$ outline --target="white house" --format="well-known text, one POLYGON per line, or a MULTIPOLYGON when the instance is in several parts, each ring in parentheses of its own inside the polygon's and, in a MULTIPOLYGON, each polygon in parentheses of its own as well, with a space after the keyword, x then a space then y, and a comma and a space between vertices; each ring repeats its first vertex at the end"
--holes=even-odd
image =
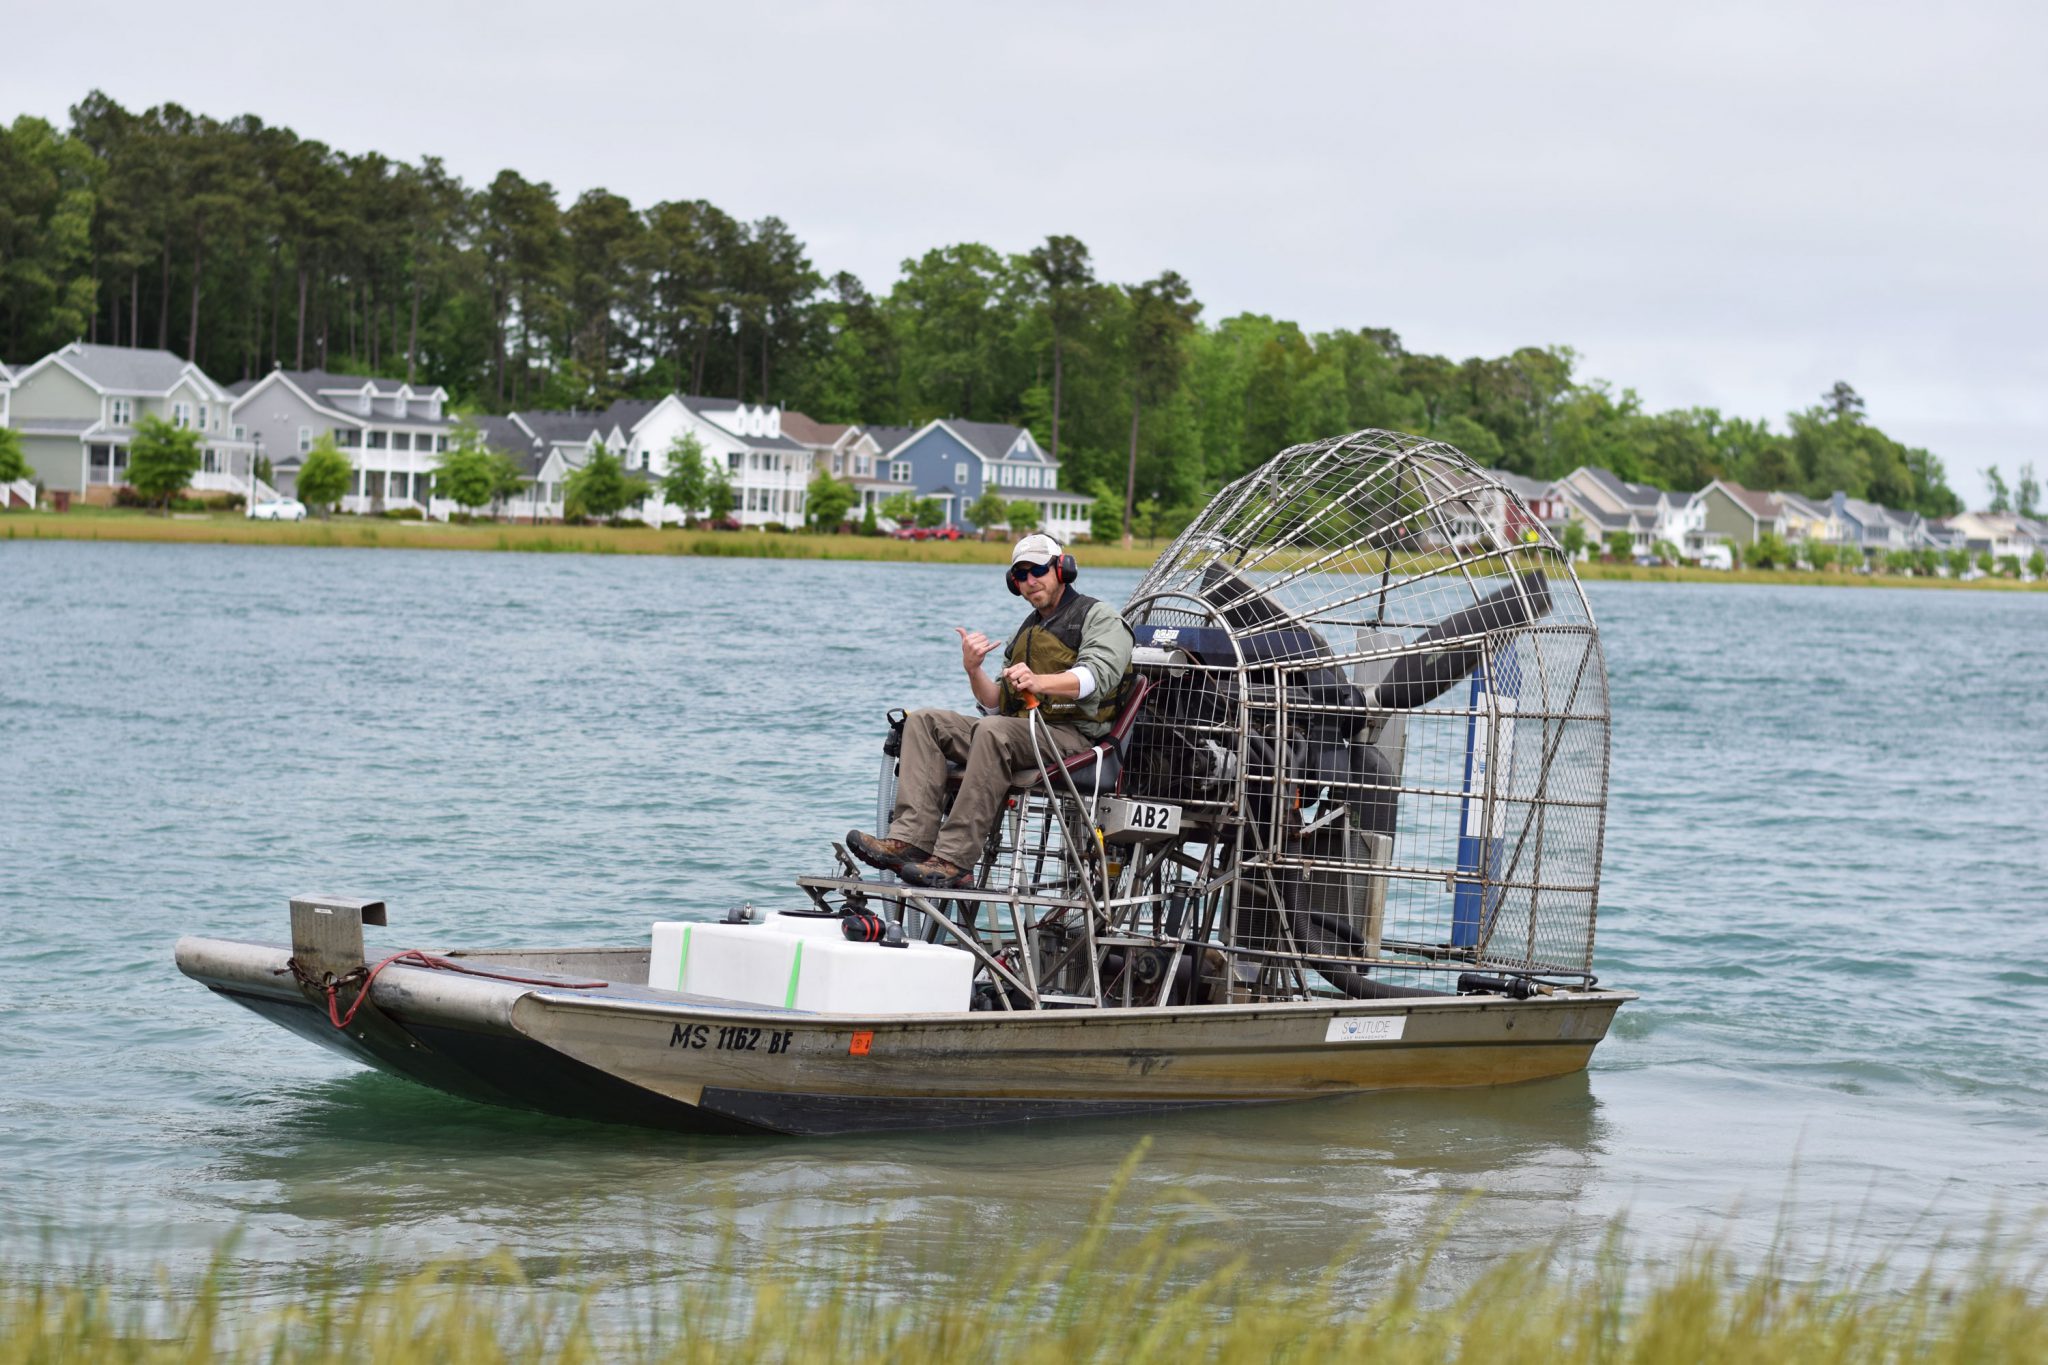
MULTIPOLYGON (((680 524, 687 510, 668 505, 659 487, 670 466, 670 452, 683 437, 695 436, 708 469, 724 470, 735 494, 734 516, 742 525, 797 524, 803 520, 807 486, 813 471, 813 452, 780 432, 780 410, 724 400, 671 394, 659 399, 621 399, 602 411, 521 411, 508 415, 514 431, 494 426, 485 433, 491 444, 520 458, 531 488, 501 507, 507 516, 549 519, 563 516, 563 487, 569 476, 584 465, 600 441, 627 469, 655 486, 642 505, 625 513, 654 525, 680 524)), ((437 499, 434 516, 454 510, 437 499)))
POLYGON ((808 484, 815 468, 813 451, 782 432, 780 407, 750 405, 729 399, 680 396, 680 401, 696 421, 692 428, 708 455, 722 461, 736 498, 734 516, 743 526, 761 526, 771 523, 794 526, 804 521, 808 484))
POLYGON ((2011 513, 1965 512, 1946 519, 1946 526, 1961 537, 1961 544, 1973 555, 1988 553, 1996 560, 2011 556, 2024 564, 2038 549, 2048 549, 2048 543, 2044 543, 2029 531, 2039 531, 2039 524, 2011 513))
MULTIPOLYGON (((36 491, 33 479, 24 479, 0 485, 0 510, 18 506, 33 508, 36 500, 36 491)), ((4 363, 0 363, 0 428, 6 428, 9 424, 10 402, 13 376, 11 371, 4 363)))

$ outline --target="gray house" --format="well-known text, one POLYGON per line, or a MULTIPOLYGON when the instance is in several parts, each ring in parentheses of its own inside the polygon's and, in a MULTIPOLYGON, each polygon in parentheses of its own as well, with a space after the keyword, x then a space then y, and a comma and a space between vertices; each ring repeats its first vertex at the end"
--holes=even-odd
POLYGON ((346 512, 375 512, 409 506, 425 509, 438 456, 447 449, 451 420, 445 415, 446 391, 438 386, 414 387, 396 379, 340 375, 318 370, 290 371, 279 368, 259 380, 238 382, 233 388, 233 420, 238 432, 246 432, 257 453, 271 460, 273 481, 282 493, 295 491, 297 471, 316 440, 330 433, 356 469, 355 484, 341 504, 346 512))
POLYGON ((229 416, 230 395, 195 365, 168 351, 97 345, 74 342, 15 373, 8 402, 10 423, 20 435, 24 456, 44 488, 67 492, 93 502, 112 503, 116 489, 126 482, 129 448, 139 422, 152 416, 200 434, 202 465, 191 486, 199 492, 250 492, 253 446, 234 431, 229 416))
POLYGON ((1919 518, 1916 514, 1895 511, 1865 500, 1850 498, 1839 489, 1831 496, 1830 509, 1841 525, 1843 542, 1857 546, 1866 556, 1914 547, 1919 518))

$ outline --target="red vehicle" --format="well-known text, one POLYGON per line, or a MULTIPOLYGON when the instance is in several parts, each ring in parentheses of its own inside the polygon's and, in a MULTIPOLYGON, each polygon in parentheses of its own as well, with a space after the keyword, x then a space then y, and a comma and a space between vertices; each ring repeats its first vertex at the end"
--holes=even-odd
POLYGON ((920 531, 921 538, 940 540, 956 541, 960 539, 962 534, 959 528, 953 525, 946 525, 939 527, 920 531))

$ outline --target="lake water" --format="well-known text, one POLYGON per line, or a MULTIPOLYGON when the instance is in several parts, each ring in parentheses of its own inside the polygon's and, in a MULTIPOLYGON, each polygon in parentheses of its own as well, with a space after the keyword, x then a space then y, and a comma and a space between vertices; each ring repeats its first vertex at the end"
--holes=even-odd
MULTIPOLYGON (((979 1249, 1063 1238, 1142 1137, 1153 1141, 1120 1218, 1131 1228, 1175 1216, 1253 1254, 1261 1273, 1304 1276, 1343 1253, 1348 1278, 1374 1283, 1463 1200, 1442 1254, 1449 1273, 1554 1236, 1582 1244, 1625 1210, 1638 1237, 1673 1246, 1704 1232, 1755 1256, 1785 1227, 1804 1241, 1916 1247, 2048 1207, 2048 700, 2048 595, 1593 584, 1613 680, 1614 768, 1597 968, 1604 982, 1641 990, 1583 1077, 1483 1092, 1361 1097, 1274 1109, 921 1136, 820 1141, 696 1139, 488 1110, 353 1067, 207 994, 171 965, 179 933, 282 938, 287 896, 308 889, 359 890, 390 902, 383 947, 636 941, 651 921, 794 900, 790 875, 827 866, 826 841, 870 820, 882 712, 892 705, 964 704, 952 625, 1006 630, 1019 610, 991 568, 0 541, 0 1261, 70 1258, 192 1267, 238 1229, 237 1262, 258 1270, 374 1251, 406 1261, 500 1246, 653 1285, 725 1256, 859 1266, 883 1276, 944 1274, 964 1235, 979 1249)), ((1137 575, 1102 571, 1082 585, 1119 601, 1137 575)))

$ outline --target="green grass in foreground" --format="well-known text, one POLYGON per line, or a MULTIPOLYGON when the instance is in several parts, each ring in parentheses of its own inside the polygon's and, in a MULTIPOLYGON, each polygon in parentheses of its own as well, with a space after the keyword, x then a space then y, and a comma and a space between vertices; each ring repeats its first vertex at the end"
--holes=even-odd
POLYGON ((601 1309, 602 1282, 571 1290, 533 1284, 510 1253, 418 1270, 304 1273, 300 1284, 237 1285, 225 1251, 199 1286, 181 1293, 161 1278, 151 1302, 121 1301, 87 1275, 0 1278, 0 1361, 587 1361, 788 1362, 1129 1361, 1634 1362, 1976 1362, 2048 1360, 2048 1308, 2038 1264, 2023 1271, 2009 1254, 1987 1252, 1953 1277, 1927 1272, 1902 1282, 1890 1264, 1827 1268, 1795 1281, 1776 1260, 1745 1275, 1726 1254, 1706 1248, 1661 1269, 1630 1266, 1618 1230, 1587 1265, 1568 1265, 1553 1251, 1507 1257, 1449 1301, 1424 1291, 1432 1248, 1421 1246, 1388 1288, 1363 1303, 1337 1292, 1342 1261, 1304 1287, 1257 1280, 1245 1252, 1185 1235, 1169 1223, 1130 1246, 1109 1241, 1110 1216, 1139 1155, 1134 1155, 1072 1247, 1022 1252, 952 1285, 903 1285, 885 1296, 846 1276, 761 1274, 739 1253, 723 1278, 697 1276, 662 1302, 621 1314, 601 1309), (237 1309, 252 1297, 292 1306, 261 1314, 237 1309))

